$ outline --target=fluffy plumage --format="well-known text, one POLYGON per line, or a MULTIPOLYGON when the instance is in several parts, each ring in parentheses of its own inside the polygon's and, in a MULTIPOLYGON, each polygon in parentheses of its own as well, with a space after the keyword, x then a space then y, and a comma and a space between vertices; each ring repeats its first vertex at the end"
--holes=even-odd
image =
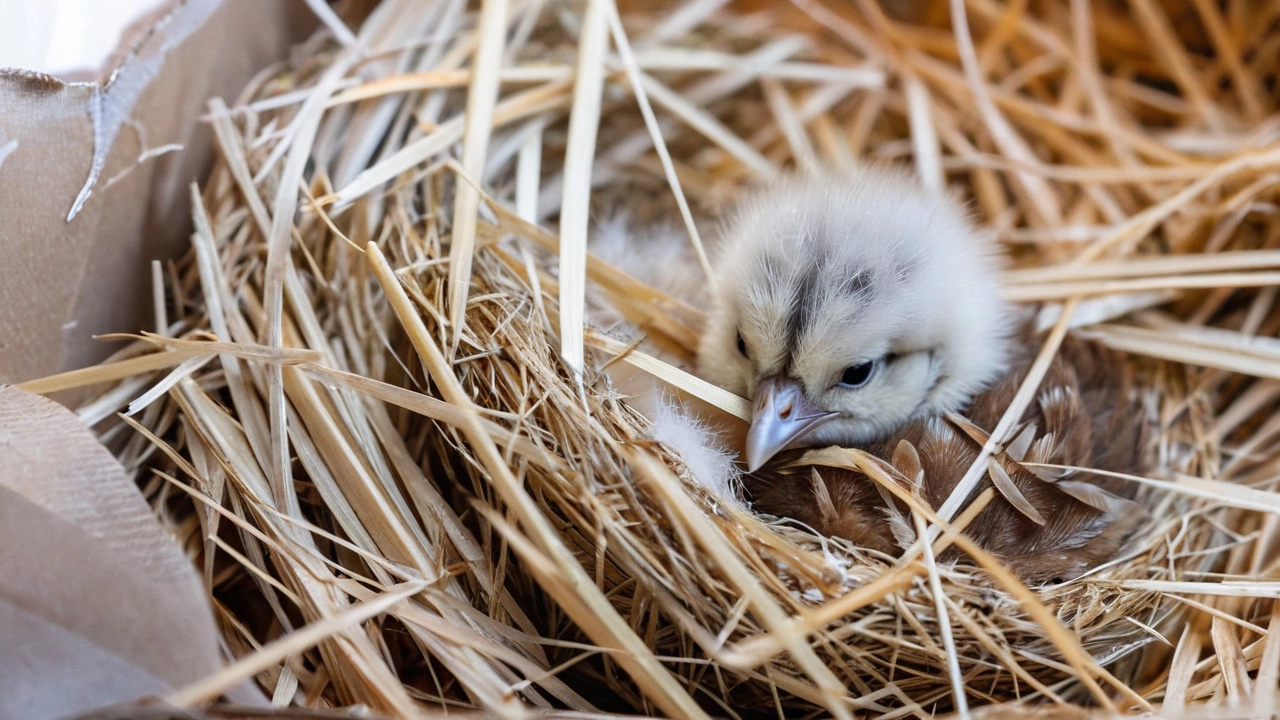
POLYGON ((620 211, 599 222, 592 235, 590 245, 591 252, 604 261, 653 287, 696 306, 703 306, 707 300, 707 280, 703 269, 694 256, 687 231, 683 227, 663 223, 648 228, 620 211))
POLYGON ((740 503, 739 485, 741 480, 741 472, 735 462, 734 454, 726 450, 714 430, 701 421, 685 408, 678 405, 670 398, 660 398, 655 405, 652 415, 652 437, 677 453, 683 460, 693 480, 725 501, 740 503))
POLYGON ((816 407, 838 414, 806 434, 808 444, 860 444, 876 440, 910 420, 959 409, 1006 369, 1010 311, 998 296, 998 259, 990 242, 969 223, 960 205, 950 197, 927 192, 902 170, 870 167, 859 170, 793 178, 747 197, 726 225, 713 263, 717 273, 712 313, 699 352, 699 370, 705 378, 753 398, 762 380, 776 375, 795 379, 816 407), (859 388, 840 384, 845 371, 870 362, 870 378, 859 388))

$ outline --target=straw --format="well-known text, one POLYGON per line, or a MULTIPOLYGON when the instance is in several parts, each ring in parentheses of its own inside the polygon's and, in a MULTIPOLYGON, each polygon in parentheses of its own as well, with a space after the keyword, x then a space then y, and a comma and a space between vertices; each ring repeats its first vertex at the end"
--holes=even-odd
POLYGON ((678 0, 661 9, 635 2, 384 0, 375 7, 322 9, 319 34, 232 100, 209 103, 216 163, 193 193, 191 252, 151 272, 156 309, 105 363, 23 383, 32 393, 76 392, 78 414, 113 449, 204 578, 228 659, 224 670, 166 698, 195 714, 228 712, 218 694, 249 679, 290 712, 606 717, 658 713, 674 717, 915 717, 1129 712, 1275 714, 1280 673, 1280 491, 1275 480, 1280 447, 1280 234, 1276 70, 1275 10, 1263 3, 1034 3, 1015 0, 748 3, 678 0), (925 184, 959 194, 1007 251, 1006 297, 1042 325, 1032 369, 995 428, 955 418, 984 448, 954 493, 936 509, 905 489, 877 458, 843 448, 806 457, 857 469, 911 510, 918 537, 895 558, 752 511, 738 496, 702 485, 707 463, 656 439, 654 406, 671 403, 692 419, 677 441, 710 435, 734 452, 751 414, 750 402, 699 377, 696 358, 707 313, 703 282, 715 273, 712 229, 740 193, 783 175, 870 160, 911 164, 925 184), (1028 587, 965 532, 992 503, 1007 502, 1012 486, 984 487, 991 456, 1007 447, 1060 345, 1073 335, 1125 351, 1150 415, 1152 466, 1137 476, 1028 464, 1048 476, 1067 469, 1130 487, 1149 515, 1115 557, 1067 584, 1028 587), (625 214, 632 243, 675 227, 689 237, 688 266, 700 286, 689 292, 639 264, 616 267, 595 252, 595 222, 625 214))

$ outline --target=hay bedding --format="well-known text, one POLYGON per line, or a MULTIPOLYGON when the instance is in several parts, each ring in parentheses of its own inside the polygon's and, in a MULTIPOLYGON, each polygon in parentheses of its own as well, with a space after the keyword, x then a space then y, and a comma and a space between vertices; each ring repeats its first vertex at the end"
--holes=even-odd
POLYGON ((746 4, 693 0, 661 10, 627 3, 615 25, 610 2, 426 3, 386 0, 367 17, 340 3, 357 33, 322 32, 285 67, 267 69, 233 106, 210 105, 221 157, 197 192, 192 253, 157 271, 157 329, 99 367, 28 384, 42 393, 90 384, 102 390, 79 411, 112 444, 205 577, 232 661, 224 672, 167 700, 198 707, 249 675, 280 704, 317 708, 365 705, 384 715, 410 716, 426 708, 477 708, 509 717, 545 709, 750 717, 810 715, 911 717, 996 703, 1081 703, 1111 710, 1196 707, 1274 709, 1280 658, 1274 599, 1276 393, 1277 266, 1275 93, 1280 10, 1249 2, 972 2, 953 32, 946 3, 746 4), (1049 354, 1069 322, 1134 356, 1158 396, 1160 472, 1143 489, 1153 517, 1123 556, 1072 584, 1029 590, 972 547, 975 563, 936 567, 918 548, 901 563, 749 513, 695 487, 678 456, 656 442, 606 370, 648 368, 702 400, 709 420, 731 428, 742 404, 583 324, 585 281, 677 366, 691 356, 701 313, 584 255, 589 220, 624 207, 635 223, 701 227, 745 185, 784 169, 866 158, 913 162, 927 182, 957 185, 1016 257, 1010 296, 1045 306, 1049 354), (632 90, 638 84, 655 114, 647 127, 632 90), (631 47, 619 52, 613 35, 624 27, 631 47))

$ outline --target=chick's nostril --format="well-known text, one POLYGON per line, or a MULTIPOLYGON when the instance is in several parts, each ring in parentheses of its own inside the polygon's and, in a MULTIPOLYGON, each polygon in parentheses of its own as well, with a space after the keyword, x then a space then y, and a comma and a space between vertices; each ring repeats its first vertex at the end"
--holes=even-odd
POLYGON ((778 417, 784 420, 788 419, 791 415, 793 410, 793 405, 789 403, 780 409, 778 413, 778 417))

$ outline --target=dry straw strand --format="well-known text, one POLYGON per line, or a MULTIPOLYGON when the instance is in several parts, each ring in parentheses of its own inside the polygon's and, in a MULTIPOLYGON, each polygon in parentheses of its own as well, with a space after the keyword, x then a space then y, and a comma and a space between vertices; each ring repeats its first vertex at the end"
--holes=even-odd
MULTIPOLYGON (((473 178, 481 177, 490 139, 494 109, 499 89, 499 71, 506 38, 508 6, 507 0, 485 0, 481 6, 478 31, 479 39, 468 87, 463 144, 462 166, 464 174, 473 178)), ((457 349, 468 296, 480 197, 472 183, 459 184, 455 197, 452 240, 449 253, 451 295, 449 305, 453 331, 451 348, 457 349)))

